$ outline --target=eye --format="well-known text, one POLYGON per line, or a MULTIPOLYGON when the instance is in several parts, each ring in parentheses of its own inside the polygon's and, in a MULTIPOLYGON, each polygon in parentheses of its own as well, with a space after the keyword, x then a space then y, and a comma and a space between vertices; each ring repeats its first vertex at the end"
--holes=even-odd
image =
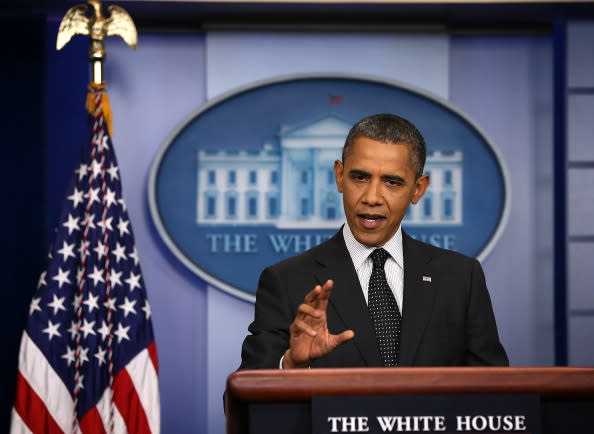
POLYGON ((362 182, 366 180, 367 178, 366 174, 354 173, 351 175, 351 178, 355 181, 362 182))
POLYGON ((388 186, 392 187, 404 185, 404 183, 402 179, 394 178, 388 178, 384 181, 388 186))

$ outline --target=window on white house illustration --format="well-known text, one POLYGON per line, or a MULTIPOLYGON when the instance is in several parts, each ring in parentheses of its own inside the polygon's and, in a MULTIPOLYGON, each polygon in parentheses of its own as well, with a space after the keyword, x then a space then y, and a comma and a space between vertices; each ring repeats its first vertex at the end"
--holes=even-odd
POLYGON ((258 199, 256 194, 251 194, 248 198, 248 213, 247 213, 249 218, 256 218, 258 215, 258 199))
POLYGON ((433 211, 433 205, 432 196, 427 194, 424 198, 423 205, 423 217, 428 219, 432 217, 433 211))
POLYGON ((301 184, 305 184, 304 185, 308 184, 308 171, 306 170, 302 170, 301 173, 301 184))
POLYGON ((216 192, 206 192, 205 195, 205 203, 206 201, 205 214, 206 218, 215 218, 216 216, 216 207, 217 203, 216 198, 216 192))
POLYGON ((271 196, 269 197, 268 198, 268 217, 273 218, 278 216, 278 200, 276 196, 271 196))
POLYGON ((226 212, 226 217, 229 219, 233 219, 237 217, 237 200, 236 193, 232 192, 227 195, 226 202, 227 207, 226 212))
POLYGON ((209 170, 207 174, 208 184, 212 186, 216 184, 216 171, 214 170, 209 170))
POLYGON ((237 181, 237 175, 235 170, 230 170, 228 173, 228 184, 233 185, 235 185, 237 181))
POLYGON ((302 198, 301 201, 301 216, 307 216, 309 213, 309 202, 308 198, 302 198))
POLYGON ((445 220, 452 220, 456 217, 455 215, 456 211, 455 206, 455 193, 449 192, 442 196, 442 218, 445 220))

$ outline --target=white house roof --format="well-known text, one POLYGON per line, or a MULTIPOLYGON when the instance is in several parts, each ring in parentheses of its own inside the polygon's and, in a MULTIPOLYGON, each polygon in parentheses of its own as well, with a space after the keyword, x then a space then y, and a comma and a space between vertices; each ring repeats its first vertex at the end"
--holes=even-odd
POLYGON ((331 137, 336 137, 344 140, 353 123, 343 119, 335 115, 331 114, 315 121, 300 125, 281 128, 280 135, 281 139, 290 139, 306 137, 308 138, 317 137, 322 137, 326 138, 331 137))

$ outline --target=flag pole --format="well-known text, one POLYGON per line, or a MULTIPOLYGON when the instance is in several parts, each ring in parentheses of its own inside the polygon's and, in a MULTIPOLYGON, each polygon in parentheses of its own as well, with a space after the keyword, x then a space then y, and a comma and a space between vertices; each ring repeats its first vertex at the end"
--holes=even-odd
MULTIPOLYGON (((130 15, 121 7, 114 5, 108 6, 109 17, 104 16, 102 12, 102 5, 100 0, 89 0, 88 4, 92 7, 91 15, 87 16, 88 5, 82 4, 74 6, 67 11, 60 24, 56 42, 56 49, 61 50, 70 40, 76 34, 88 35, 90 39, 89 58, 91 65, 91 81, 87 97, 86 106, 88 112, 92 117, 97 107, 96 91, 100 86, 104 87, 103 74, 103 64, 106 57, 104 42, 105 36, 119 35, 131 48, 136 49, 138 37, 136 27, 130 15)), ((102 92, 99 101, 102 107, 105 121, 110 135, 112 135, 112 118, 107 92, 102 92)))
POLYGON ((103 82, 103 64, 106 54, 104 43, 105 36, 119 35, 131 48, 136 49, 137 43, 137 32, 136 27, 131 17, 123 8, 114 5, 108 6, 109 17, 104 16, 102 12, 102 5, 100 0, 89 0, 88 4, 92 6, 91 16, 86 16, 87 6, 83 4, 74 6, 67 11, 60 24, 56 44, 57 51, 62 49, 70 40, 76 34, 88 35, 90 39, 89 60, 91 64, 91 83, 98 85, 103 82))

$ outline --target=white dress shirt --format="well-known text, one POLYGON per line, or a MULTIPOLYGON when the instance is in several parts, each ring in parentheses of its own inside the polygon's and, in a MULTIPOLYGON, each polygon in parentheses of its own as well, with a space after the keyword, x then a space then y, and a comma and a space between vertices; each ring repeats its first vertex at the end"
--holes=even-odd
MULTIPOLYGON (((399 227, 395 234, 383 247, 390 255, 384 266, 387 282, 393 292, 401 314, 403 309, 404 263, 402 237, 401 227, 399 227)), ((357 241, 349 228, 348 224, 343 225, 343 235, 347 249, 350 255, 362 289, 365 300, 368 301, 368 287, 373 267, 373 263, 370 256, 375 247, 369 247, 357 241)))

